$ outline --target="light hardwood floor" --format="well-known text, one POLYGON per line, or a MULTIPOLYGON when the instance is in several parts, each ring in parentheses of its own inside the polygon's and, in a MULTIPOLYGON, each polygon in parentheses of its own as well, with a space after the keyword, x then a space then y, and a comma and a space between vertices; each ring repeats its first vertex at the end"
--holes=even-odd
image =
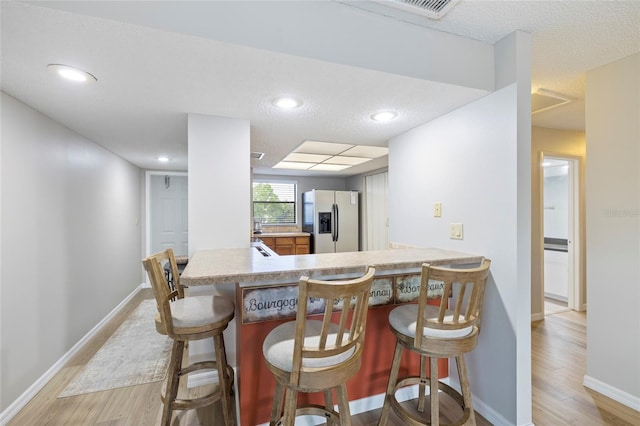
MULTIPOLYGON (((586 317, 583 313, 564 312, 546 316, 545 321, 532 323, 533 417, 536 426, 577 425, 640 425, 640 414, 609 399, 589 391, 581 385, 586 368, 586 317)), ((13 426, 78 425, 120 426, 124 425, 139 426, 159 424, 161 415, 160 382, 64 398, 56 398, 71 379, 104 343, 131 311, 145 298, 152 298, 150 291, 144 291, 136 296, 119 315, 110 322, 101 333, 89 342, 8 424, 13 426)), ((221 415, 218 406, 174 413, 172 425, 206 426, 220 424, 221 415)), ((355 415, 352 420, 354 426, 376 425, 381 410, 369 412, 355 415)), ((457 408, 446 407, 442 411, 443 416, 455 416, 457 408)), ((483 426, 492 424, 478 415, 476 424, 483 426)), ((392 414, 389 423, 394 426, 403 424, 392 414)))
POLYGON ((532 323, 532 374, 533 420, 536 425, 579 425, 583 426, 612 425, 640 425, 640 413, 586 388, 582 384, 586 369, 586 312, 565 311, 546 315, 545 320, 532 323))

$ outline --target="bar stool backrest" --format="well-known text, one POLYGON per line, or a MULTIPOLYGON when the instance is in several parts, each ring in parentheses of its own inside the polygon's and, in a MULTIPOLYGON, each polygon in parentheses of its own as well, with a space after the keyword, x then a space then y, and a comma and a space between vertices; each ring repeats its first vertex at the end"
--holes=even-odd
POLYGON ((172 300, 184 298, 184 290, 180 283, 180 278, 173 250, 170 248, 148 257, 143 260, 143 264, 148 274, 155 299, 156 299, 160 322, 157 326, 162 326, 165 333, 171 337, 175 337, 170 304, 172 300), (165 262, 169 262, 170 267, 173 280, 173 291, 170 287, 164 269, 165 262))
POLYGON ((463 269, 440 267, 423 264, 422 268, 421 283, 415 340, 414 344, 416 348, 421 348, 426 335, 433 336, 434 332, 430 333, 424 329, 442 330, 441 335, 443 339, 447 336, 455 336, 457 331, 473 328, 472 333, 479 333, 480 329, 485 288, 491 262, 489 259, 484 259, 479 267, 463 269), (427 304, 427 295, 430 282, 435 282, 443 286, 443 295, 436 315, 430 313, 427 304))
MULTIPOLYGON (((354 280, 342 281, 321 281, 302 277, 299 282, 299 293, 292 370, 290 380, 292 384, 298 383, 300 373, 306 372, 302 362, 304 358, 324 358, 340 356, 348 353, 348 360, 360 359, 362 353, 364 342, 369 297, 375 271, 374 267, 368 267, 366 274, 354 280), (307 316, 315 312, 309 312, 309 306, 324 306, 321 316, 322 326, 320 332, 311 339, 305 329, 307 316)), ((327 366, 327 371, 335 369, 336 365, 327 366)), ((318 367, 312 367, 313 372, 318 372, 318 367)))

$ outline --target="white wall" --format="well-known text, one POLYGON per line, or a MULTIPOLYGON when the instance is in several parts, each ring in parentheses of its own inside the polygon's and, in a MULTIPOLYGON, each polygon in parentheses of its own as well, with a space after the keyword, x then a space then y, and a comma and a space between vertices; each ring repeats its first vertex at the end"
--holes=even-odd
POLYGON ((588 163, 587 174, 587 284, 589 299, 587 322, 587 366, 586 385, 640 411, 640 323, 638 312, 640 297, 640 77, 640 53, 631 56, 588 72, 586 82, 586 141, 588 163))
POLYGON ((191 257, 198 249, 233 248, 249 247, 249 239, 251 226, 250 143, 250 125, 248 120, 195 114, 189 114, 188 118, 189 218, 189 253, 191 257))
POLYGON ((102 17, 144 26, 163 29, 226 42, 353 66, 446 83, 489 90, 493 89, 493 65, 491 61, 491 44, 416 25, 406 25, 403 21, 362 10, 356 1, 346 5, 335 1, 203 1, 190 3, 189 10, 196 13, 187 14, 181 2, 128 2, 127 7, 110 7, 109 2, 86 7, 86 2, 68 2, 52 6, 73 12, 89 14, 95 11, 102 17))
MULTIPOLYGON (((235 248, 248 248, 250 243, 251 220, 250 125, 249 120, 196 114, 188 114, 188 206, 189 228, 189 256, 192 257, 197 250, 206 249, 235 248)), ((235 284, 226 285, 190 287, 190 295, 198 295, 212 292, 226 297, 235 302, 235 284)), ((189 352, 192 362, 201 357, 211 357, 214 353, 212 339, 191 342, 189 352)), ((224 332, 224 336, 228 360, 231 365, 236 366, 235 324, 233 321, 224 332)), ((211 372, 202 372, 189 375, 189 381, 212 380, 211 372)))
POLYGON ((1 188, 2 209, 1 228, 2 263, 1 280, 1 352, 0 409, 4 410, 26 390, 91 329, 131 293, 141 283, 141 231, 140 226, 142 174, 140 169, 83 137, 62 126, 10 96, 2 93, 1 130, 2 149, 1 188))
POLYGON ((527 34, 515 33, 496 45, 496 63, 502 74, 495 77, 501 89, 479 100, 390 140, 389 169, 390 241, 412 245, 445 248, 484 255, 493 261, 485 301, 482 331, 477 349, 467 357, 472 391, 480 413, 496 424, 529 424, 531 420, 530 312, 530 161, 531 154, 529 109, 530 77, 525 57, 531 39, 527 34), (464 240, 449 240, 449 224, 453 222, 463 222, 464 240), (433 218, 434 202, 442 202, 442 218, 433 218), (508 79, 515 83, 506 85, 508 79))

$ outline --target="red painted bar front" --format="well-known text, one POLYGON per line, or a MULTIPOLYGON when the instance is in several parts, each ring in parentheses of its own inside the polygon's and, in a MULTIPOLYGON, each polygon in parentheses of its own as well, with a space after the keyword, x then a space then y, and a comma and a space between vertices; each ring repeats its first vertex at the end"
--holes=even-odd
MULTIPOLYGON (((269 332, 277 326, 292 319, 285 319, 239 325, 238 348, 238 378, 240 395, 240 416, 242 426, 251 426, 268 422, 274 393, 275 381, 272 374, 266 367, 262 351, 262 343, 269 332)), ((386 389, 396 341, 395 337, 389 328, 388 319, 389 312, 398 305, 383 305, 369 308, 366 335, 361 367, 359 371, 347 384, 348 397, 350 401, 384 393, 386 389)), ((419 356, 404 350, 400 377, 418 373, 419 366, 419 356)), ((323 404, 323 394, 305 394, 299 393, 299 403, 310 402, 323 404)), ((448 360, 439 360, 439 377, 448 376, 448 360)))

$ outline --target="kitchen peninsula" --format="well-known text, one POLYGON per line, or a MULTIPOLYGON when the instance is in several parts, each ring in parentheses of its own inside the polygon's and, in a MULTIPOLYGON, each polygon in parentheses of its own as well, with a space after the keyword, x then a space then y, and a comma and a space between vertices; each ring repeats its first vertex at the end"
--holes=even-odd
MULTIPOLYGON (((182 283, 197 291, 197 286, 210 286, 221 294, 235 299, 236 315, 226 334, 229 362, 237 368, 236 388, 239 393, 241 425, 252 425, 268 422, 275 382, 262 357, 262 343, 268 332, 284 321, 295 320, 295 305, 297 301, 297 282, 302 275, 320 279, 340 279, 362 275, 368 265, 376 267, 376 277, 371 291, 370 306, 367 321, 367 337, 360 371, 348 384, 348 394, 351 401, 362 400, 367 397, 384 393, 395 342, 387 323, 388 313, 396 304, 411 302, 417 299, 420 280, 420 268, 423 263, 442 265, 478 264, 482 260, 482 256, 434 248, 393 249, 372 251, 279 256, 261 243, 253 243, 251 248, 198 250, 189 262, 181 277, 182 283)), ((438 285, 434 284, 429 297, 439 298, 442 293, 438 285)), ((317 401, 316 396, 301 395, 299 397, 317 401)), ((417 358, 409 363, 415 367, 420 362, 417 358)))

